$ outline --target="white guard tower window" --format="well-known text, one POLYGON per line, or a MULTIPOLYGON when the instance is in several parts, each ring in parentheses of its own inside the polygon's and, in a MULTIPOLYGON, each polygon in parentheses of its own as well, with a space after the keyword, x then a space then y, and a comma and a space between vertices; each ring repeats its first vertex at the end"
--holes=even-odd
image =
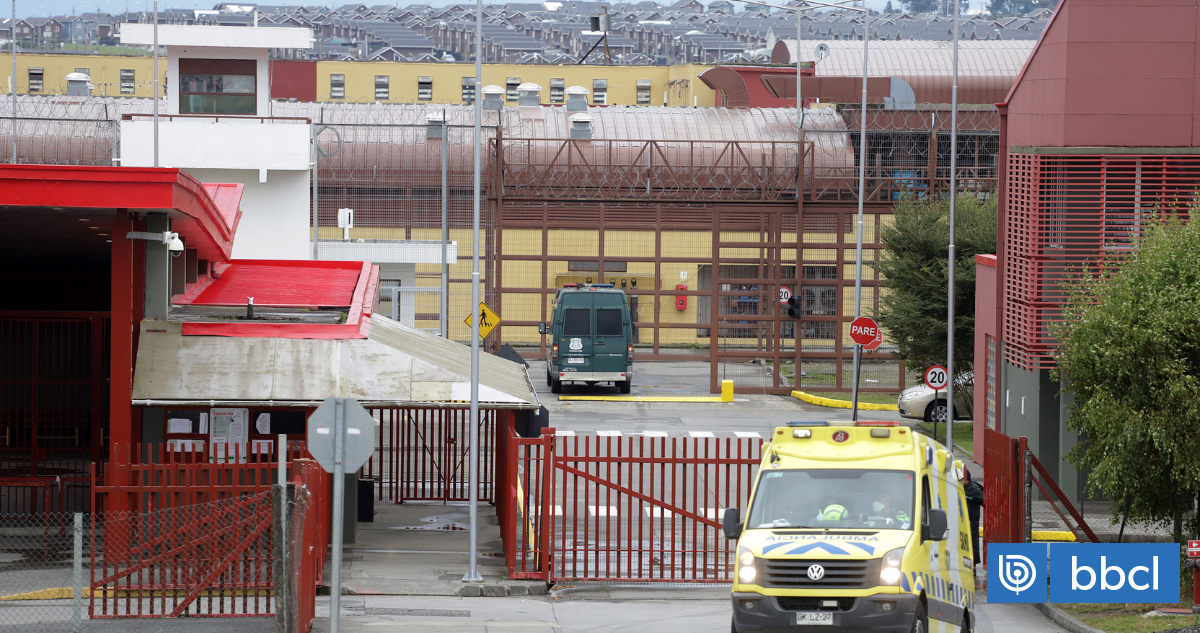
POLYGON ((181 58, 179 62, 180 99, 179 110, 181 114, 227 114, 256 115, 256 61, 250 60, 181 58))

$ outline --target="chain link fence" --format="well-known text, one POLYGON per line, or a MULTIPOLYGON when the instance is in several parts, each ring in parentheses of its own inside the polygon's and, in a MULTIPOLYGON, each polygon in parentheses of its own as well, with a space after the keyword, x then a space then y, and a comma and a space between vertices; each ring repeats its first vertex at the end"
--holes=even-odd
POLYGON ((85 514, 47 513, 38 515, 0 515, 0 627, 18 627, 24 633, 79 631, 83 602, 82 548, 84 536, 85 514))

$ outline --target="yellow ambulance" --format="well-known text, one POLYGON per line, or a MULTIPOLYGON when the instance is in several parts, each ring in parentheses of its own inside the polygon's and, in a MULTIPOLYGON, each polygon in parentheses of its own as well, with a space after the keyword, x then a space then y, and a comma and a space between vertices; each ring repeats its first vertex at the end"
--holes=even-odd
POLYGON ((972 546, 961 479, 962 467, 942 445, 895 422, 796 422, 777 428, 767 446, 743 521, 739 508, 728 509, 722 519, 725 537, 737 540, 735 574, 732 591, 733 632, 862 631, 908 633, 971 631, 974 584, 972 546))

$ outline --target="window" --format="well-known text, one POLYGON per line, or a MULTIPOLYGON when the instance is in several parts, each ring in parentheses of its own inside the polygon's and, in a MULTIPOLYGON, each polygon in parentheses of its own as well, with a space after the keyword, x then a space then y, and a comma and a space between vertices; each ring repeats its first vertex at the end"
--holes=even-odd
POLYGON ((508 77, 506 80, 506 101, 519 101, 519 93, 517 89, 521 82, 520 78, 512 77, 508 77))
POLYGON ((387 75, 375 75, 375 100, 388 100, 390 92, 389 87, 390 77, 387 75))
MULTIPOLYGON (((568 271, 575 272, 594 272, 599 270, 599 262, 594 260, 590 261, 572 260, 568 262, 568 271)), ((627 272, 627 262, 619 261, 605 261, 604 266, 605 272, 627 272)))
POLYGON ((90 68, 76 68, 75 67, 74 72, 78 73, 82 73, 87 75, 91 78, 90 68))
POLYGON ((649 105, 651 102, 651 81, 640 79, 636 81, 636 103, 639 105, 649 105))
POLYGON ((462 101, 466 104, 473 104, 475 97, 475 90, 474 77, 462 77, 462 101))
POLYGON ((804 286, 802 298, 802 316, 837 316, 837 288, 833 286, 804 286))
POLYGON ((256 114, 256 62, 251 60, 206 59, 180 59, 180 114, 256 114))
POLYGON ((564 78, 551 78, 550 83, 550 103, 564 103, 565 96, 564 92, 565 82, 564 78))
POLYGON ((607 81, 604 79, 595 79, 593 82, 593 105, 607 105, 607 81))
POLYGON ((330 74, 330 99, 345 99, 345 74, 330 74))
POLYGON ((43 92, 44 86, 44 76, 42 67, 30 67, 28 70, 28 93, 43 92))
POLYGON ((587 336, 591 334, 590 321, 590 314, 591 310, 587 308, 569 308, 564 311, 564 325, 563 336, 587 336))
POLYGON ((837 265, 805 265, 803 268, 804 279, 833 280, 837 280, 837 265))
POLYGON ((120 94, 125 95, 131 95, 135 93, 135 71, 132 69, 120 69, 120 94))
POLYGON ((596 332, 597 336, 623 336, 623 326, 621 314, 621 309, 617 308, 596 309, 597 316, 596 332))
POLYGON ((433 97, 433 78, 430 76, 420 76, 418 79, 418 101, 432 101, 433 97))
POLYGON ((771 529, 783 527, 807 527, 910 530, 914 488, 912 473, 900 471, 855 469, 766 470, 762 473, 746 522, 746 529, 771 529), (831 505, 842 506, 847 512, 839 519, 824 512, 831 505), (877 503, 884 507, 880 510, 875 509, 877 503))

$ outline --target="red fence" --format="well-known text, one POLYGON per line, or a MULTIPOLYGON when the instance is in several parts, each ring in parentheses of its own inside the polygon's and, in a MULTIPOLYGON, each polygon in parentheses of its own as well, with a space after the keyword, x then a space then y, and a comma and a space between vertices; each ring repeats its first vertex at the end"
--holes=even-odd
POLYGON ((570 580, 724 582, 732 579, 734 544, 720 534, 720 518, 725 508, 745 506, 761 456, 761 438, 544 436, 525 440, 503 430, 499 443, 504 450, 501 498, 497 503, 510 577, 570 580))
POLYGON ((308 459, 294 461, 290 471, 291 481, 303 485, 304 491, 297 490, 297 505, 304 504, 301 520, 290 528, 290 545, 299 549, 299 556, 291 557, 296 561, 298 589, 296 593, 297 605, 293 611, 298 619, 299 630, 305 633, 310 629, 315 616, 315 603, 316 591, 320 584, 330 539, 330 521, 331 509, 329 503, 332 479, 316 462, 308 459))
MULTIPOLYGON (((468 465, 470 429, 469 409, 421 408, 370 409, 371 415, 380 421, 375 453, 362 470, 365 477, 377 480, 377 499, 400 503, 417 500, 448 501, 466 501, 469 495, 469 472, 468 465)), ((479 497, 480 501, 493 501, 494 451, 496 410, 480 410, 480 466, 479 497)))
POLYGON ((1007 543, 1023 543, 1023 479, 1022 475, 1023 461, 1018 440, 991 429, 985 429, 984 468, 984 490, 985 494, 983 532, 984 542, 1007 543))

